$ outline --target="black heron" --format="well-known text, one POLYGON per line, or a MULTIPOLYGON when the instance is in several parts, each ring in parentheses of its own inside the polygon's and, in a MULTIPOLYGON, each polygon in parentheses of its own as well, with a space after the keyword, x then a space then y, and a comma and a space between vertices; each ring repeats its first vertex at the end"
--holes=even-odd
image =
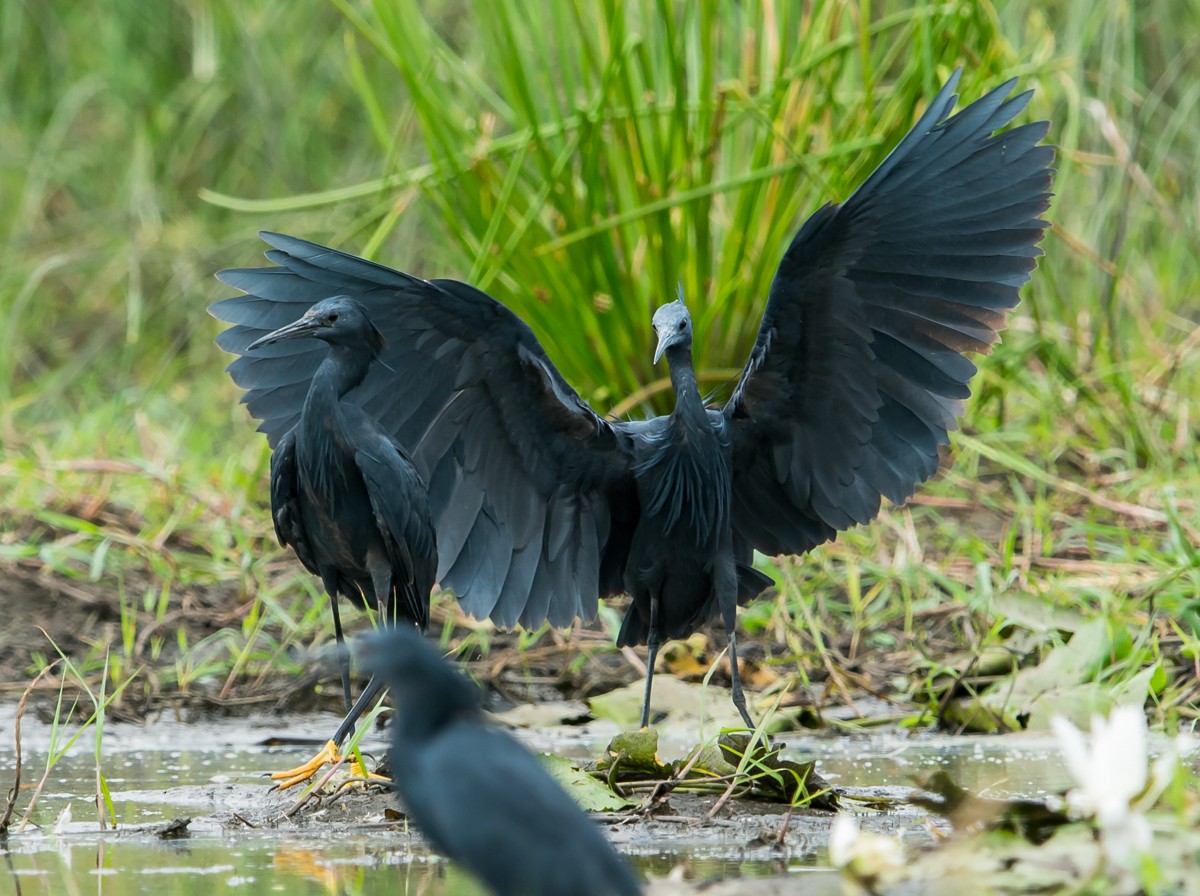
POLYGON ((320 577, 331 602, 340 656, 347 715, 323 751, 302 767, 273 774, 283 788, 307 779, 323 763, 337 760, 339 748, 382 685, 374 677, 358 700, 351 706, 348 668, 338 606, 339 594, 360 606, 376 608, 384 625, 405 622, 424 630, 437 566, 436 541, 424 484, 402 447, 361 407, 346 397, 362 382, 386 345, 385 337, 371 321, 366 308, 349 296, 336 296, 316 303, 296 320, 256 340, 245 348, 249 358, 286 362, 290 352, 325 343, 324 357, 310 379, 298 418, 275 444, 271 459, 271 507, 276 534, 281 544, 292 547, 306 570, 320 577))
MULTIPOLYGON (((264 232, 275 267, 224 271, 222 281, 247 293, 212 306, 213 315, 233 325, 218 338, 224 349, 241 354, 252 340, 331 291, 353 295, 367 307, 392 347, 383 355, 394 372, 376 366, 355 393, 356 401, 407 449, 428 484, 440 555, 438 578, 470 613, 506 625, 564 624, 596 614, 597 599, 625 592, 633 596, 618 638, 620 645, 648 644, 645 725, 656 647, 719 615, 728 631, 734 702, 749 725, 736 659, 736 608, 772 583, 752 566, 753 554, 801 554, 876 515, 883 497, 900 504, 934 471, 976 368, 964 353, 989 351, 1036 264, 1050 194, 1053 148, 1042 144, 1048 121, 1009 127, 1032 93, 1011 96, 1014 79, 953 115, 957 71, 883 162, 843 204, 826 204, 807 220, 790 243, 774 276, 756 342, 727 403, 707 409, 691 363, 692 321, 682 301, 660 307, 654 316, 659 356, 666 356, 677 401, 670 415, 635 421, 604 419, 561 376, 530 329, 506 307, 472 286, 451 280, 426 280, 293 237, 264 232)), ((236 359, 228 368, 272 444, 295 423, 318 357, 292 354, 285 360, 236 359)))
POLYGON ((629 868, 602 833, 530 753, 513 738, 484 719, 479 688, 451 667, 428 642, 410 629, 375 636, 364 659, 388 687, 393 705, 391 762, 398 793, 409 816, 437 849, 482 879, 498 896, 634 896, 642 891, 629 868))

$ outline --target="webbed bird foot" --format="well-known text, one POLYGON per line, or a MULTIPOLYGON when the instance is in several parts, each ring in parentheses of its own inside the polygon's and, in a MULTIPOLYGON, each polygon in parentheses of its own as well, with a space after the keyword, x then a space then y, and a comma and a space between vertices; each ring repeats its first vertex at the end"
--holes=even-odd
MULTIPOLYGON (((325 745, 314 757, 301 765, 291 769, 271 773, 269 777, 278 782, 272 789, 284 790, 308 781, 325 765, 341 762, 343 758, 335 741, 330 740, 325 745)), ((363 771, 360 766, 359 771, 363 771)))

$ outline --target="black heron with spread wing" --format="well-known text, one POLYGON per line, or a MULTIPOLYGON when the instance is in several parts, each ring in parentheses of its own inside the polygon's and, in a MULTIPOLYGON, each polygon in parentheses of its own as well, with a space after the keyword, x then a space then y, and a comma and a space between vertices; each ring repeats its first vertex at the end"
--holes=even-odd
POLYGON ((642 723, 648 722, 651 679, 657 645, 720 615, 729 634, 734 702, 750 725, 738 672, 734 634, 736 609, 771 583, 751 566, 754 552, 800 554, 877 515, 883 496, 900 504, 934 471, 976 368, 964 353, 989 351, 1036 264, 1050 194, 1053 148, 1041 144, 1048 122, 1009 126, 1031 94, 1011 96, 1012 80, 953 115, 956 72, 893 151, 844 203, 824 205, 799 228, 775 273, 756 342, 728 401, 720 409, 706 408, 692 364, 693 323, 682 301, 664 305, 654 314, 659 356, 667 359, 677 404, 669 415, 629 422, 598 415, 562 377, 530 329, 504 305, 461 281, 423 279, 296 238, 265 232, 275 267, 225 271, 219 279, 248 294, 214 304, 212 314, 233 325, 217 339, 222 348, 242 356, 228 367, 273 446, 296 423, 320 356, 298 343, 284 358, 247 355, 248 344, 329 294, 347 294, 362 302, 390 344, 382 359, 349 397, 407 449, 428 486, 440 557, 437 577, 471 614, 505 625, 563 624, 595 616, 598 598, 627 592, 633 598, 617 640, 650 648, 642 723))
MULTIPOLYGON (((363 381, 387 343, 362 304, 347 296, 336 296, 318 302, 293 321, 247 345, 249 356, 270 360, 285 358, 295 345, 325 346, 323 357, 309 381, 299 416, 275 444, 271 460, 271 505, 276 534, 282 545, 291 546, 307 570, 320 577, 331 603, 339 649, 344 645, 338 606, 339 594, 357 605, 377 609, 384 624, 406 623, 425 629, 437 564, 436 541, 424 484, 404 450, 365 410, 345 397, 363 381)), ((347 656, 340 656, 347 715, 323 751, 303 766, 273 775, 284 788, 307 779, 322 763, 337 760, 339 748, 382 685, 374 677, 358 700, 351 706, 347 656)))

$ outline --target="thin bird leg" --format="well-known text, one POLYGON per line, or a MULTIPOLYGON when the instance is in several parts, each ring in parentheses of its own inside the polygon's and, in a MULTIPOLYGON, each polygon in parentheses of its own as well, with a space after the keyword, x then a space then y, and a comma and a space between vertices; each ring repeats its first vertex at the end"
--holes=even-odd
POLYGON ((377 675, 371 678, 367 686, 345 717, 332 738, 332 743, 339 748, 353 730, 357 722, 367 708, 383 688, 383 684, 377 675))
POLYGON ((728 641, 731 675, 731 695, 732 701, 749 729, 753 730, 757 727, 748 712, 746 700, 741 681, 736 646, 736 601, 731 601, 728 606, 723 612, 725 626, 728 636, 728 641))
POLYGON ((349 654, 345 647, 343 630, 341 623, 337 597, 335 593, 330 592, 331 605, 335 631, 335 641, 336 641, 345 706, 349 713, 352 707, 350 676, 350 661, 349 654))
MULTIPOLYGON (((346 715, 327 746, 332 745, 336 754, 340 754, 341 746, 353 731, 359 719, 383 688, 384 684, 378 675, 373 675, 363 692, 348 710, 346 715)), ((385 626, 389 624, 388 615, 390 604, 391 575, 390 569, 372 561, 370 569, 381 625, 385 626)), ((355 760, 351 764, 351 770, 353 774, 375 781, 391 781, 388 778, 370 773, 355 760)), ((340 755, 335 755, 333 761, 340 759, 340 755)))
MULTIPOLYGON (((342 761, 341 746, 353 730, 358 720, 383 688, 383 683, 378 676, 373 676, 364 691, 350 709, 334 735, 314 757, 301 765, 291 769, 272 773, 271 778, 279 782, 274 789, 283 790, 307 781, 324 765, 342 761)), ((390 780, 368 772, 355 761, 351 765, 351 772, 357 776, 378 781, 390 780)))
MULTIPOLYGON (((273 789, 283 790, 308 781, 323 765, 336 763, 341 760, 339 748, 346 735, 339 730, 340 737, 329 740, 316 755, 306 762, 296 767, 271 773, 269 777, 278 782, 273 789)), ((325 588, 330 597, 344 698, 349 719, 356 720, 362 711, 361 707, 354 715, 355 704, 351 701, 349 655, 345 647, 343 630, 341 625, 337 594, 335 583, 323 577, 325 588)), ((354 724, 350 721, 351 730, 354 724)))
MULTIPOLYGON (((341 746, 352 732, 357 722, 385 685, 377 675, 372 677, 364 691, 349 710, 334 735, 312 759, 294 768, 272 773, 270 777, 278 782, 274 789, 283 790, 310 780, 323 765, 342 762, 341 746)), ((383 782, 391 779, 366 771, 355 759, 350 766, 351 773, 358 777, 383 782)))
MULTIPOLYGON (((353 731, 356 724, 368 707, 383 689, 384 683, 378 675, 373 675, 365 689, 348 713, 335 733, 331 742, 340 750, 341 746, 353 731)), ((390 783, 391 779, 369 771, 356 758, 351 760, 350 770, 352 774, 370 781, 390 783)))
POLYGON ((651 596, 650 619, 647 640, 648 655, 643 710, 641 722, 641 728, 646 729, 649 725, 651 695, 654 670, 659 644, 657 621, 659 598, 655 596, 651 596))

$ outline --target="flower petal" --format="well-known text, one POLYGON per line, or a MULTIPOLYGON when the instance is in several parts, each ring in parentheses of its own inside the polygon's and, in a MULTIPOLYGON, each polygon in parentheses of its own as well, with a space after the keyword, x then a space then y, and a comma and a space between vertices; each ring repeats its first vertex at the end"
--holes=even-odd
POLYGON ((854 859, 854 846, 859 838, 860 832, 859 826, 856 820, 848 814, 840 813, 834 819, 830 827, 828 849, 829 858, 832 865, 838 868, 845 868, 854 859))
POLYGON ((1071 777, 1078 785, 1085 786, 1091 775, 1091 762, 1087 743, 1084 734, 1065 717, 1055 716, 1050 719, 1051 728, 1071 777))
POLYGON ((1148 750, 1148 731, 1144 713, 1140 707, 1118 706, 1113 709, 1106 723, 1097 717, 1093 720, 1092 743, 1093 774, 1097 777, 1089 786, 1104 789, 1106 803, 1123 803, 1126 807, 1131 800, 1145 789, 1147 780, 1148 750))

